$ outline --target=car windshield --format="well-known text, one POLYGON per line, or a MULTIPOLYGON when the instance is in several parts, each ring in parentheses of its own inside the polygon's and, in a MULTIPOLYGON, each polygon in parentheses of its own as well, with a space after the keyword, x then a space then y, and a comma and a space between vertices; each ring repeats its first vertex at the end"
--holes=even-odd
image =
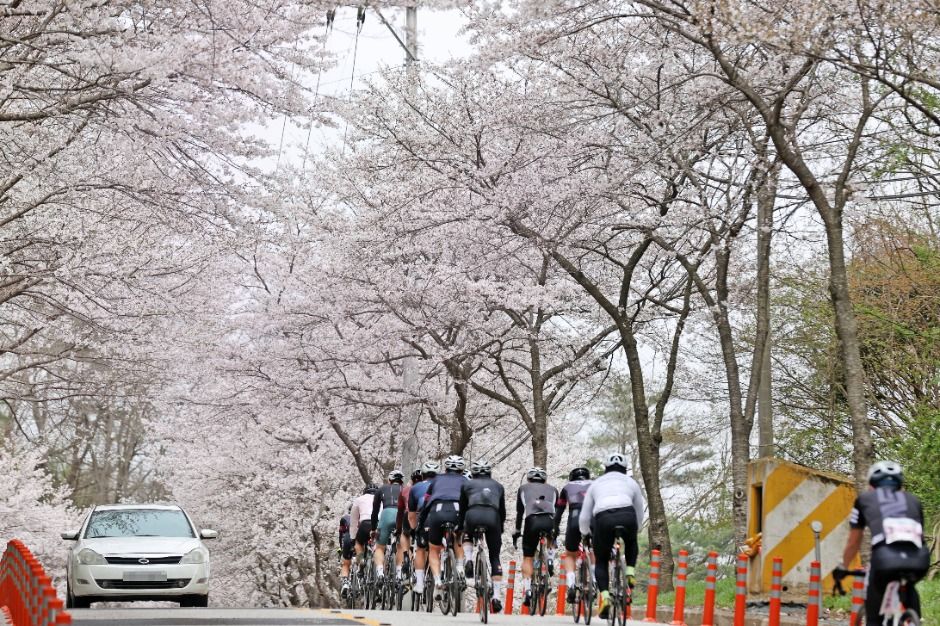
POLYGON ((85 538, 124 537, 195 537, 193 530, 185 514, 179 510, 139 509, 123 509, 121 510, 101 510, 93 513, 85 533, 85 538))

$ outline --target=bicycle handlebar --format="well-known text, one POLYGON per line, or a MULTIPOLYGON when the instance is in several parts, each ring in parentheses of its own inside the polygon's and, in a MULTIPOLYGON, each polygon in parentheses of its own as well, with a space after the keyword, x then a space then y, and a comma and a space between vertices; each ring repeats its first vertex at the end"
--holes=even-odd
POLYGON ((846 592, 842 585, 842 580, 847 577, 863 577, 867 575, 866 569, 850 569, 837 567, 831 572, 834 580, 833 591, 834 594, 842 595, 846 595, 846 592))

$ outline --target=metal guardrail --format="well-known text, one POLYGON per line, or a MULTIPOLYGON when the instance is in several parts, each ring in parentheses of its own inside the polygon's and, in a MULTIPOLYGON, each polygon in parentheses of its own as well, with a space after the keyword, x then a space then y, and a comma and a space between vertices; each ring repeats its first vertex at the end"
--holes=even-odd
POLYGON ((72 623, 71 615, 64 610, 63 603, 58 597, 50 579, 41 564, 20 540, 12 540, 8 544, 0 562, 0 624, 5 622, 14 626, 52 626, 72 623))

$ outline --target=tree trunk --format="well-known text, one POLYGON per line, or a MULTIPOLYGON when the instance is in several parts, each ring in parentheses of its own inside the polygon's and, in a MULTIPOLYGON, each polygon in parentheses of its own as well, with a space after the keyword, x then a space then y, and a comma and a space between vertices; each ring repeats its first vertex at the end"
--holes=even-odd
MULTIPOLYGON (((543 468, 547 466, 547 412, 544 397, 544 382, 542 375, 541 355, 538 335, 530 334, 528 341, 530 350, 531 363, 530 376, 532 388, 533 411, 532 447, 534 465, 543 468)), ((541 326, 537 321, 536 328, 541 326)), ((541 319, 541 311, 537 315, 541 319)))

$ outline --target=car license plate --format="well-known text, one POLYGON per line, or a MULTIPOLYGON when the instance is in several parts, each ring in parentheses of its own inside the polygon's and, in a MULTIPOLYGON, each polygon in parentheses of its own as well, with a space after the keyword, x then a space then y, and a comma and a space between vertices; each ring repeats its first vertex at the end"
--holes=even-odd
POLYGON ((167 579, 167 573, 164 571, 125 571, 123 574, 123 580, 129 582, 165 582, 167 579))

